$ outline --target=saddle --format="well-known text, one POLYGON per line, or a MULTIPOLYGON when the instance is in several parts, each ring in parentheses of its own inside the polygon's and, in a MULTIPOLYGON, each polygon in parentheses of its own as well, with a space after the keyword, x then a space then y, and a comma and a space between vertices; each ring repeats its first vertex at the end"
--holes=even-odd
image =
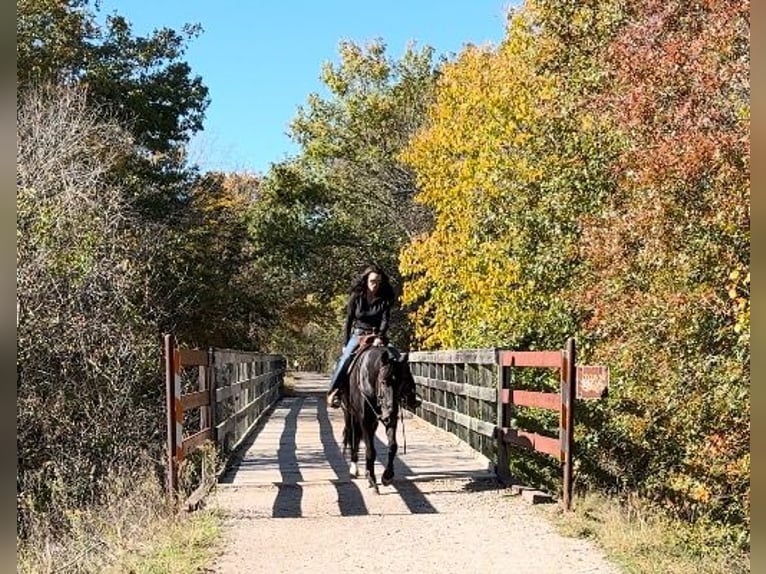
POLYGON ((387 344, 386 338, 372 333, 360 337, 357 345, 352 353, 352 358, 346 370, 346 374, 350 375, 354 366, 363 352, 373 346, 373 343, 376 338, 381 338, 386 346, 387 344))

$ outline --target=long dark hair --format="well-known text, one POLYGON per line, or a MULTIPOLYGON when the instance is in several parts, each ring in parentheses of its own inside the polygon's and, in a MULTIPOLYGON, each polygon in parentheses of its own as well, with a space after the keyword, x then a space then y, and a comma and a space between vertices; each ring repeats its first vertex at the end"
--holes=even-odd
POLYGON ((381 282, 378 288, 377 296, 393 304, 395 298, 395 294, 387 274, 379 266, 372 264, 365 268, 363 272, 356 278, 352 284, 351 293, 351 297, 360 296, 366 294, 367 284, 367 280, 370 273, 375 273, 380 276, 381 282))

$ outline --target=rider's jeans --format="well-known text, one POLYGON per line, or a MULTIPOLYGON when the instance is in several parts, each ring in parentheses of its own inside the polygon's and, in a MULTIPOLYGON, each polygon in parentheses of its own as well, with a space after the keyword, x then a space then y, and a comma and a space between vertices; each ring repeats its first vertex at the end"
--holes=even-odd
POLYGON ((357 345, 359 340, 358 336, 352 333, 342 351, 341 356, 336 363, 330 382, 329 390, 331 391, 336 387, 339 382, 341 370, 348 366, 348 361, 351 356, 353 351, 357 345))

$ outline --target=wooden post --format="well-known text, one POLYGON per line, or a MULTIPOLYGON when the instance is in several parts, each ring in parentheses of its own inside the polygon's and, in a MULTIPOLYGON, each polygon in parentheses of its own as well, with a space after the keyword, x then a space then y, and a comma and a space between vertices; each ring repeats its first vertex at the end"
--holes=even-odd
POLYGON ((506 376, 509 370, 502 365, 500 358, 500 351, 496 350, 497 375, 498 379, 497 386, 497 426, 496 430, 497 452, 497 463, 496 474, 499 480, 504 484, 510 483, 510 474, 508 454, 508 448, 505 442, 503 429, 509 426, 509 420, 508 407, 503 401, 503 390, 508 388, 506 376))
POLYGON ((210 394, 209 417, 209 422, 211 430, 211 439, 216 446, 218 441, 217 432, 217 396, 216 392, 217 380, 215 374, 215 364, 214 366, 215 354, 213 348, 208 348, 208 364, 206 373, 207 377, 207 388, 210 394))
POLYGON ((168 477, 167 482, 168 492, 171 496, 175 495, 177 488, 177 464, 175 456, 177 447, 176 440, 176 393, 175 374, 176 368, 174 356, 175 352, 171 334, 165 334, 164 339, 165 371, 166 379, 166 394, 167 428, 168 466, 168 477))
POLYGON ((561 398, 562 402, 561 421, 561 434, 563 473, 563 502, 566 510, 571 510, 573 479, 572 473, 574 440, 574 399, 576 391, 576 355, 575 342, 573 338, 568 338, 562 366, 561 381, 561 398))
MULTIPOLYGON (((207 366, 201 364, 198 368, 198 391, 204 391, 208 390, 207 383, 207 366)), ((209 406, 204 406, 200 408, 200 422, 199 429, 200 431, 208 428, 209 422, 209 406)))

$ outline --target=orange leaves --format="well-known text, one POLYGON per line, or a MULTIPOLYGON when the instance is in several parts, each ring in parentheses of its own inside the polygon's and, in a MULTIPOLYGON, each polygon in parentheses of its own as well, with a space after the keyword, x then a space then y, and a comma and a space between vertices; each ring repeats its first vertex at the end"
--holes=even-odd
POLYGON ((634 4, 634 16, 609 49, 609 60, 618 88, 609 102, 619 121, 637 137, 632 153, 643 181, 650 183, 660 181, 669 175, 681 179, 697 178, 712 165, 718 164, 721 150, 728 149, 749 157, 749 147, 742 144, 741 132, 748 127, 738 120, 739 108, 749 101, 747 34, 748 2, 710 1, 706 6, 680 1, 645 0, 634 4))
POLYGON ((681 513, 693 508, 743 524, 748 485, 741 481, 749 429, 749 152, 748 2, 714 0, 703 3, 651 0, 571 3, 553 0, 528 1, 510 20, 506 39, 495 49, 468 48, 443 69, 427 127, 417 134, 401 157, 416 171, 420 201, 436 210, 435 227, 403 250, 400 260, 409 303, 424 302, 414 317, 419 342, 429 347, 548 344, 575 330, 589 359, 608 363, 616 375, 612 398, 595 433, 602 450, 580 453, 594 465, 604 464, 616 478, 661 500, 667 495, 681 513), (727 448, 699 446, 719 435, 727 448))

